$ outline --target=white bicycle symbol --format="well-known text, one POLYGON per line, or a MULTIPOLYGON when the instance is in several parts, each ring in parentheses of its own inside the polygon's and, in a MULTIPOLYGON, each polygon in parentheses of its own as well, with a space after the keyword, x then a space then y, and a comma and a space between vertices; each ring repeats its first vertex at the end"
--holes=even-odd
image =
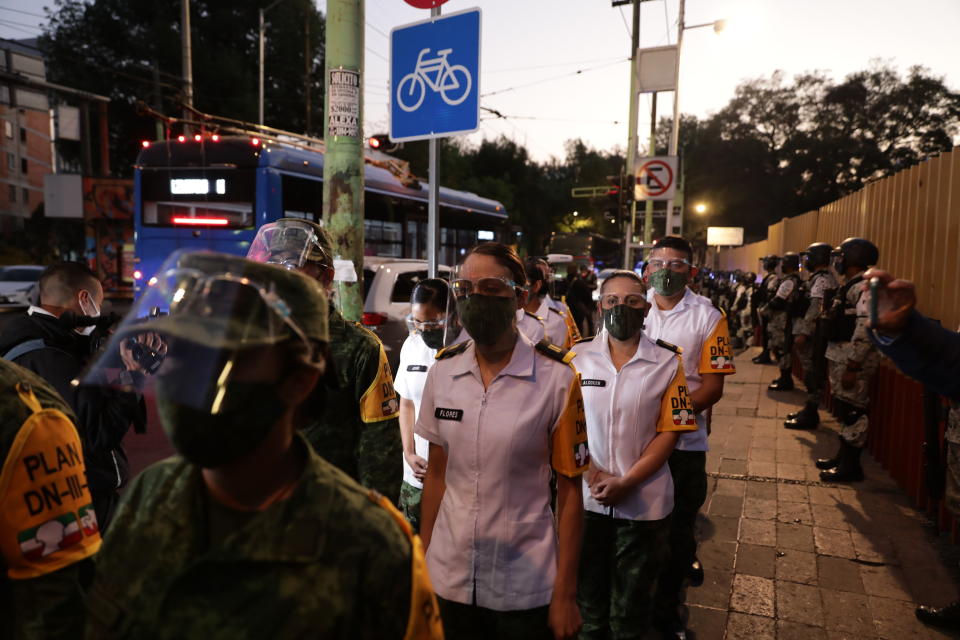
POLYGON ((439 92, 442 99, 451 107, 463 102, 469 94, 472 86, 472 78, 467 68, 462 65, 450 65, 447 60, 453 49, 438 50, 436 59, 423 59, 430 49, 426 48, 420 51, 415 69, 403 77, 397 87, 397 101, 400 108, 407 112, 412 112, 419 108, 425 98, 427 85, 435 92, 439 92))

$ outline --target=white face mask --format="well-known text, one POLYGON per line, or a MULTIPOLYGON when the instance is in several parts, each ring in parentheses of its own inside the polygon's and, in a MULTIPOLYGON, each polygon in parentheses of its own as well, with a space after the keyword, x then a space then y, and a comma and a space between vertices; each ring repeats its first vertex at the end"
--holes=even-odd
MULTIPOLYGON (((98 318, 100 315, 100 310, 96 303, 93 300, 93 295, 87 292, 92 310, 89 311, 82 298, 79 299, 80 308, 84 315, 89 317, 98 318)), ((82 335, 88 336, 94 331, 95 327, 94 324, 83 328, 78 328, 76 331, 82 335)))

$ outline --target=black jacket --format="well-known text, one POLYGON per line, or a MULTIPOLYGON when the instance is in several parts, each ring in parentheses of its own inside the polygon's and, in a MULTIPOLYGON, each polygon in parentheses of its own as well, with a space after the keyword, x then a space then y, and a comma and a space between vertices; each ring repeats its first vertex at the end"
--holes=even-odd
POLYGON ((146 421, 145 407, 140 394, 119 391, 103 387, 77 387, 70 384, 72 380, 78 377, 93 356, 90 338, 80 335, 53 316, 35 313, 31 315, 24 314, 13 319, 0 336, 0 357, 4 357, 14 347, 29 340, 42 339, 45 346, 15 358, 14 362, 40 375, 54 387, 76 414, 78 421, 77 427, 83 445, 87 476, 101 528, 106 525, 115 502, 116 490, 128 482, 129 464, 121 442, 132 425, 141 431, 146 421), (98 503, 105 505, 106 511, 101 513, 98 503))

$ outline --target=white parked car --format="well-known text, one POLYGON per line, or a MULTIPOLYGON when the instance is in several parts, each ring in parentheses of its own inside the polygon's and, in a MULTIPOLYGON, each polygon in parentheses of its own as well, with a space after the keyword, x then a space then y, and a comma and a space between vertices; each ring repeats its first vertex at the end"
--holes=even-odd
MULTIPOLYGON (((409 334, 405 319, 410 310, 410 297, 415 286, 418 282, 427 278, 427 264, 425 260, 367 256, 364 260, 364 303, 362 323, 365 327, 375 332, 384 344, 388 359, 394 372, 398 368, 401 347, 409 334)), ((449 280, 450 268, 441 264, 438 269, 438 277, 449 280)))
POLYGON ((39 279, 45 268, 44 266, 32 265, 12 265, 0 267, 0 307, 24 307, 29 305, 35 297, 39 279))

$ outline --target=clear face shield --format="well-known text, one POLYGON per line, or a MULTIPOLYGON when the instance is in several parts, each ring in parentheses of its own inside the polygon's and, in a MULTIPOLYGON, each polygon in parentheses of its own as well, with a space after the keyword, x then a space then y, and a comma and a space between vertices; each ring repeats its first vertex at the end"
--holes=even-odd
POLYGON ((404 318, 409 333, 420 335, 424 342, 429 348, 439 350, 470 338, 464 334, 457 314, 456 305, 452 301, 453 295, 448 283, 444 283, 448 290, 442 307, 427 302, 421 303, 412 302, 410 313, 404 318))
MULTIPOLYGON (((448 298, 448 316, 454 313, 465 335, 458 342, 465 338, 473 339, 479 345, 490 345, 494 344, 515 328, 520 293, 521 289, 514 280, 501 276, 491 276, 481 277, 466 270, 460 265, 453 269, 451 276, 451 294, 448 298)), ((457 332, 459 337, 459 330, 451 327, 450 334, 457 332)))
MULTIPOLYGON (((291 317, 290 308, 273 283, 230 272, 211 273, 209 269, 198 268, 197 254, 177 252, 167 260, 157 273, 155 283, 146 290, 111 336, 103 352, 74 384, 129 389, 132 379, 155 385, 158 405, 173 403, 190 409, 200 416, 229 416, 242 406, 246 406, 251 385, 274 385, 290 370, 286 355, 293 354, 305 363, 318 363, 314 344, 291 317)), ((200 254, 200 258, 214 260, 218 254, 200 254)))

